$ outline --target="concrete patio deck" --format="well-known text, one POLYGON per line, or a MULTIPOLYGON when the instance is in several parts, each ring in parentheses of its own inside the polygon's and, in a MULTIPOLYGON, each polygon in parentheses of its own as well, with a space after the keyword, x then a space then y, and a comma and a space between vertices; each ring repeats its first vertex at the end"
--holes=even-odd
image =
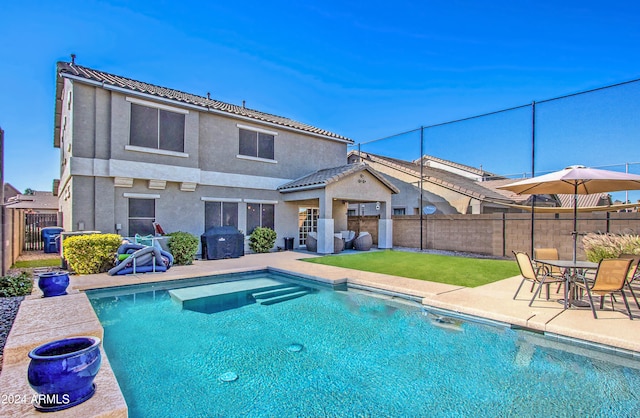
MULTIPOLYGON (((32 395, 32 391, 26 379, 28 360, 27 353, 37 346, 51 340, 79 335, 94 335, 102 338, 103 330, 83 290, 189 278, 270 268, 289 272, 328 283, 346 283, 350 286, 406 295, 426 306, 489 319, 550 334, 579 339, 587 342, 615 347, 628 356, 640 359, 640 309, 631 301, 636 320, 630 321, 620 300, 616 311, 606 310, 598 312, 598 319, 594 319, 590 309, 563 309, 563 305, 554 300, 561 296, 552 293, 552 300, 537 299, 532 307, 527 306, 531 295, 526 284, 516 300, 511 299, 521 280, 519 276, 475 288, 468 288, 304 262, 299 259, 316 256, 305 252, 279 252, 266 254, 254 254, 235 259, 196 261, 190 266, 175 266, 166 272, 123 276, 109 276, 105 274, 72 276, 69 295, 44 299, 37 290, 22 303, 5 347, 3 368, 0 374, 0 388, 7 393, 32 395)), ((94 397, 82 404, 65 411, 47 414, 51 416, 127 416, 127 407, 105 355, 104 362, 96 381, 98 388, 94 397)), ((40 416, 29 403, 0 404, 0 416, 40 416)))

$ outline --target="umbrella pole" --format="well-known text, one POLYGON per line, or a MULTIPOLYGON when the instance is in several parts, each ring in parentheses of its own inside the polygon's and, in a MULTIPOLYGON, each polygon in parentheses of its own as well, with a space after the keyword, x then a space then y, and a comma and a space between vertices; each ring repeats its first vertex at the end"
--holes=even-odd
POLYGON ((578 187, 576 182, 574 189, 574 208, 573 231, 572 233, 573 237, 573 260, 575 263, 577 256, 577 238, 578 234, 577 229, 577 210, 578 198, 577 191, 578 187))

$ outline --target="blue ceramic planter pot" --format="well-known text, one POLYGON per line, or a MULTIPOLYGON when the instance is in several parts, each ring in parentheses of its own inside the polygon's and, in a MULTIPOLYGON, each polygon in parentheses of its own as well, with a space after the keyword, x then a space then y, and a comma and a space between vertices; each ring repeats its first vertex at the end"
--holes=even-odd
POLYGON ((66 290, 69 284, 69 277, 67 272, 58 271, 60 272, 50 272, 44 273, 39 275, 38 286, 42 291, 45 297, 59 296, 67 294, 66 290))
POLYGON ((96 337, 82 336, 53 341, 35 348, 28 354, 31 359, 28 369, 28 381, 30 385, 38 394, 39 401, 35 406, 37 410, 45 412, 63 410, 79 404, 91 398, 95 391, 94 379, 97 374, 101 364, 100 339, 96 337))

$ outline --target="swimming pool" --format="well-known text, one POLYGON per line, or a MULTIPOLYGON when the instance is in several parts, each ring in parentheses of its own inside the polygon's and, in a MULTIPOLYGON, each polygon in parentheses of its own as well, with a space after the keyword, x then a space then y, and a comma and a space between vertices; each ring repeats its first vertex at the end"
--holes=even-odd
POLYGON ((345 288, 333 288, 270 272, 258 272, 243 276, 229 276, 87 292, 104 328, 104 347, 129 407, 129 416, 402 416, 640 416, 640 372, 637 360, 560 342, 534 333, 442 316, 429 311, 416 303, 382 298, 345 288), (169 294, 173 286, 204 286, 211 281, 220 282, 221 291, 205 287, 199 291, 209 299, 206 304, 184 305, 190 294, 169 294), (272 303, 260 303, 280 296, 284 300, 272 303), (279 283, 258 282, 264 279, 279 283))

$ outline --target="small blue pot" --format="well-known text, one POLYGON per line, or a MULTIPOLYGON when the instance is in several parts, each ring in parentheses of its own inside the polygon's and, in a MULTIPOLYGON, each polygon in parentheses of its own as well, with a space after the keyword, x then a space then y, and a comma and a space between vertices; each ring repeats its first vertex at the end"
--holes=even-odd
POLYGON ((35 408, 40 411, 47 412, 62 410, 79 404, 91 398, 95 392, 93 381, 99 370, 101 363, 100 338, 89 336, 82 336, 53 341, 35 348, 28 354, 31 359, 28 369, 28 381, 30 385, 39 395, 35 408))
POLYGON ((69 284, 69 276, 67 272, 60 271, 56 272, 48 272, 39 275, 38 286, 42 291, 45 297, 59 296, 67 294, 66 290, 69 284))

